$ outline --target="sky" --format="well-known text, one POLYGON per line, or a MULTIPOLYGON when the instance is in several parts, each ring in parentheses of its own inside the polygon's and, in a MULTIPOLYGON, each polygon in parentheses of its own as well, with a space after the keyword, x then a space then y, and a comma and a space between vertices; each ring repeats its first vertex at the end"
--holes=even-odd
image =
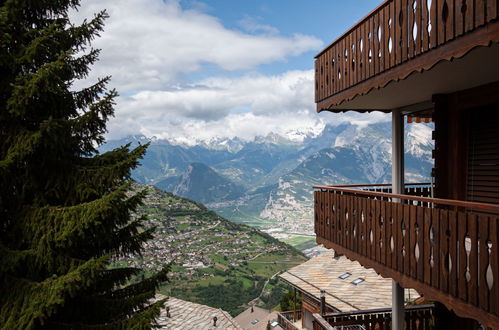
POLYGON ((96 12, 106 9, 109 15, 104 32, 92 43, 92 47, 101 49, 100 59, 94 66, 88 78, 75 84, 74 88, 82 88, 96 81, 98 77, 112 76, 109 86, 119 92, 114 117, 108 123, 107 139, 116 139, 138 134, 192 144, 200 140, 207 141, 219 137, 237 137, 250 141, 256 136, 264 136, 272 132, 290 136, 298 136, 302 133, 317 133, 328 123, 336 124, 347 121, 360 123, 389 120, 385 115, 378 113, 363 115, 352 113, 337 115, 325 112, 317 114, 315 110, 313 83, 314 56, 378 5, 382 0, 215 0, 82 0, 80 9, 70 14, 74 23, 80 23, 84 18, 91 19, 96 12))

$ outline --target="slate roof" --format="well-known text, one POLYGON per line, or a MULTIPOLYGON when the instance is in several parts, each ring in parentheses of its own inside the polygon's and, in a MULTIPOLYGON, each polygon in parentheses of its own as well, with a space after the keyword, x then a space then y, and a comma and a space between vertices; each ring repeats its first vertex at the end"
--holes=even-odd
MULTIPOLYGON (((208 306, 190 302, 171 297, 169 297, 165 304, 157 321, 161 327, 159 329, 180 330, 223 330, 243 330, 229 314, 221 309, 212 308, 208 306), (213 317, 217 316, 217 327, 213 326, 213 317), (167 317, 166 307, 169 307, 170 317, 167 317)), ((167 297, 160 295, 156 295, 156 299, 162 299, 167 297)))
MULTIPOLYGON (((251 312, 251 307, 247 309, 233 319, 245 330, 265 330, 269 321, 271 322, 278 319, 277 312, 273 312, 256 306, 253 307, 253 312, 251 312), (259 322, 255 322, 256 319, 259 322)), ((279 325, 275 329, 282 329, 279 325)))
MULTIPOLYGON (((290 269, 279 276, 280 277, 301 291, 305 292, 319 300, 321 288, 326 291, 326 303, 343 312, 361 310, 380 308, 391 307, 392 291, 392 278, 384 278, 379 275, 372 269, 366 269, 357 262, 350 260, 344 256, 333 258, 333 251, 329 250, 314 258, 313 258, 302 264, 290 269), (355 285, 350 282, 360 278, 365 280, 355 285), (352 275, 342 279, 338 277, 348 272, 352 275)), ((420 296, 414 289, 405 289, 405 299, 414 300, 420 296)))

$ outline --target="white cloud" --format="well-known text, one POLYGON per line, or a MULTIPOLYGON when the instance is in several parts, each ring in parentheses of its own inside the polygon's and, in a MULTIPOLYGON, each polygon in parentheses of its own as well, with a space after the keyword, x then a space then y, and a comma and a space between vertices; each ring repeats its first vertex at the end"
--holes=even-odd
POLYGON ((71 15, 76 23, 105 8, 110 15, 101 38, 97 38, 91 46, 102 49, 100 60, 94 67, 89 80, 112 74, 110 86, 117 89, 122 95, 118 99, 114 118, 110 120, 108 138, 119 138, 127 135, 138 134, 188 141, 197 139, 208 140, 216 136, 235 137, 249 139, 272 132, 282 133, 316 131, 327 122, 348 121, 349 115, 333 116, 316 114, 313 99, 313 71, 289 71, 283 74, 269 75, 254 72, 262 64, 285 60, 290 57, 317 50, 323 45, 316 37, 299 34, 283 37, 276 28, 265 24, 257 18, 245 17, 239 22, 246 32, 226 28, 217 18, 206 13, 202 3, 193 9, 187 10, 181 7, 178 0, 124 0, 120 1, 83 0, 80 11, 71 15), (233 71, 230 78, 217 76, 197 81, 188 81, 189 74, 200 72, 206 77, 206 66, 219 69, 218 74, 233 71))
MULTIPOLYGON (((102 49, 99 63, 94 68, 91 78, 112 74, 112 85, 122 93, 139 90, 148 90, 159 89, 176 82, 185 75, 200 70, 204 64, 212 64, 224 70, 245 70, 254 68, 259 65, 283 60, 290 56, 296 56, 308 51, 320 49, 323 42, 312 36, 298 34, 288 37, 272 34, 250 34, 226 28, 218 19, 197 9, 185 10, 179 4, 177 0, 124 0, 120 1, 84 0, 79 12, 72 14, 73 20, 78 23, 84 18, 90 18, 94 13, 106 8, 110 16, 106 23, 105 30, 101 38, 94 40, 93 47, 102 49)), ((267 30, 272 28, 266 25, 267 30)))
MULTIPOLYGON (((199 86, 195 86, 165 91, 144 91, 120 100, 118 105, 117 118, 111 120, 111 133, 119 131, 119 136, 130 134, 141 134, 171 139, 180 139, 184 141, 207 140, 218 136, 229 137, 237 136, 244 139, 250 140, 257 136, 273 132, 289 135, 293 131, 314 132, 323 127, 325 123, 338 124, 345 122, 353 122, 359 125, 368 122, 390 120, 387 116, 381 113, 367 114, 350 113, 344 114, 316 113, 313 98, 313 71, 291 71, 280 75, 271 76, 251 75, 235 78, 212 78, 201 81, 199 86)), ((112 138, 117 137, 116 133, 109 136, 112 138)))

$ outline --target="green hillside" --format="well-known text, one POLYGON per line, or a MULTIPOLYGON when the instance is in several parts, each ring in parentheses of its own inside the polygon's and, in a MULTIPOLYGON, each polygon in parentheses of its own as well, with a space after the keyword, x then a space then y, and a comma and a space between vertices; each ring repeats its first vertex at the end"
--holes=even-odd
POLYGON ((147 189, 149 193, 138 213, 147 217, 147 226, 156 226, 155 239, 148 242, 143 256, 129 256, 116 260, 115 266, 126 265, 139 266, 148 270, 159 269, 162 265, 172 262, 172 270, 169 276, 170 281, 160 289, 162 293, 183 299, 223 309, 235 316, 244 309, 244 305, 263 294, 257 303, 269 307, 278 300, 277 297, 285 290, 284 286, 274 279, 268 280, 274 275, 305 261, 306 257, 292 247, 248 226, 232 223, 197 203, 160 190, 152 186, 136 185, 135 189, 147 189))

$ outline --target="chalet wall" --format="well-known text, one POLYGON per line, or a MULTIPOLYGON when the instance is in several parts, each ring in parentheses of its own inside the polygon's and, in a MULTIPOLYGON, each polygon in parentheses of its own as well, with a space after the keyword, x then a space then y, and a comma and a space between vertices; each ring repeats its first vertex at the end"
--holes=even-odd
MULTIPOLYGON (((435 105, 433 117, 435 124, 434 138, 435 144, 434 156, 435 160, 435 197, 440 198, 459 200, 467 200, 468 160, 468 155, 470 135, 470 125, 472 117, 476 117, 482 109, 495 109, 499 112, 499 81, 475 88, 454 93, 434 95, 433 100, 435 105)), ((481 120, 491 120, 491 118, 484 118, 481 120)))

